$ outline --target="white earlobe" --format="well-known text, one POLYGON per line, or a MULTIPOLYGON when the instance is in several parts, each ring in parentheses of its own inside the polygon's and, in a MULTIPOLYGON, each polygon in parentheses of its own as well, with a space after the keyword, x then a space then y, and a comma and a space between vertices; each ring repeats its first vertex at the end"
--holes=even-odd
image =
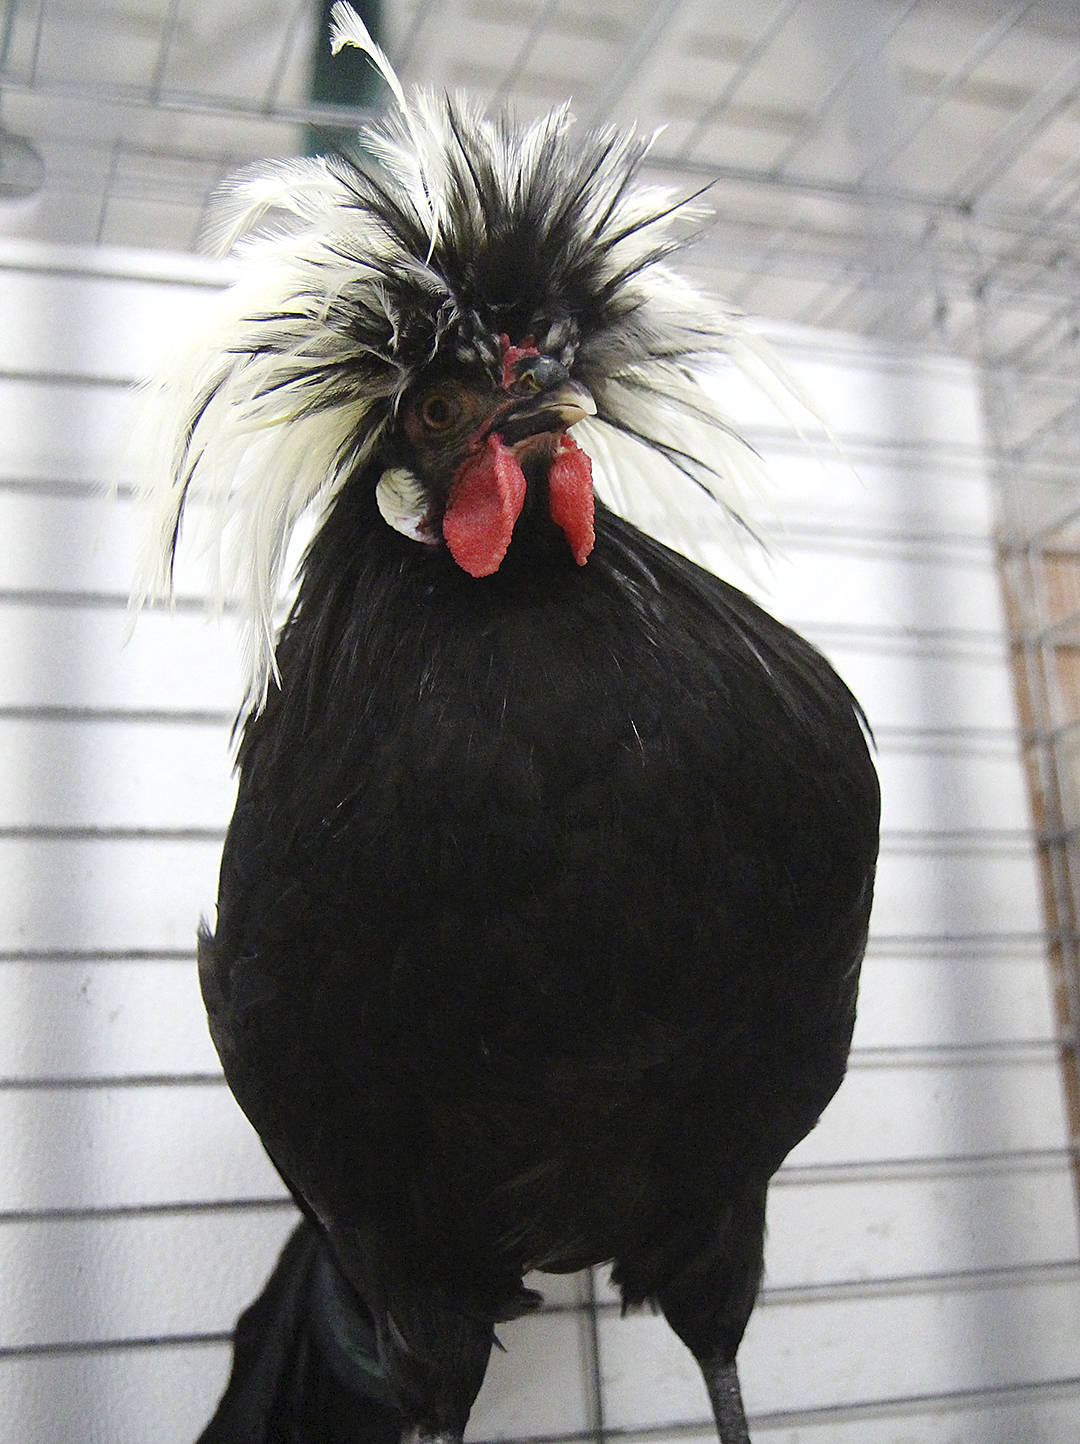
POLYGON ((421 484, 415 476, 405 468, 395 467, 384 471, 376 487, 376 501, 380 513, 389 526, 404 536, 427 545, 438 545, 440 538, 429 522, 430 503, 421 484))

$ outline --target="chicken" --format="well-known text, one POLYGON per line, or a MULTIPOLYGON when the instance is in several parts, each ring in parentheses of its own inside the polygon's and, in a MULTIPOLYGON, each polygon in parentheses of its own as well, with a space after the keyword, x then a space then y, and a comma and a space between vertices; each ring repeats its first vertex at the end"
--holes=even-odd
MULTIPOLYGON (((188 496, 202 488, 232 549, 248 616, 251 684, 239 749, 239 791, 222 858, 216 929, 200 934, 200 974, 211 1030, 230 1086, 305 1214, 264 1295, 240 1322, 232 1382, 203 1441, 461 1440, 499 1323, 537 1305, 522 1276, 610 1263, 625 1305, 656 1304, 701 1365, 723 1444, 748 1440, 734 1361, 761 1282, 766 1186, 787 1153, 813 1126, 845 1074, 877 852, 878 792, 859 706, 820 654, 736 589, 639 530, 593 495, 593 462, 611 492, 647 477, 660 492, 735 463, 739 449, 702 374, 713 361, 756 355, 742 321, 701 296, 669 269, 681 209, 638 177, 648 142, 607 129, 574 142, 565 110, 520 129, 451 102, 399 95, 399 116, 366 135, 369 158, 282 162, 247 175, 224 206, 219 238, 240 244, 241 276, 158 385, 158 428, 166 443, 144 590, 167 582, 188 496), (275 643, 272 610, 293 526, 305 510, 316 517, 291 611, 275 643)), ((336 6, 334 43, 362 45, 394 79, 354 14, 336 6)))

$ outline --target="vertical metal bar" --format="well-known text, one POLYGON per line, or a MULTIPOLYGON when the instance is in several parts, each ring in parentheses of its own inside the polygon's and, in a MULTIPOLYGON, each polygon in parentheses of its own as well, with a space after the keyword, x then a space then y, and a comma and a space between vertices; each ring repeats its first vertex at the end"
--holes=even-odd
MULTIPOLYGON (((1037 745, 1042 792, 1048 806, 1047 831, 1063 835, 1069 820, 1056 749, 1050 739, 1063 715, 1054 649, 1045 636, 1039 637, 1047 622, 1043 542, 1037 538, 1023 547, 1024 585, 1032 607, 1031 621, 1037 636, 1024 641, 1040 714, 1037 745)), ((1063 839, 1046 841, 1055 912, 1055 931, 1064 966, 1071 1048, 1075 1059, 1080 1053, 1080 962, 1076 942, 1076 885, 1071 876, 1067 844, 1063 839)))
POLYGON ((1001 253, 990 265, 985 274, 987 281, 997 279, 1009 264, 1022 260, 1029 252, 1032 238, 1045 234, 1048 224, 1065 216, 1073 209, 1080 191, 1080 158, 1073 158, 1057 174, 1033 195, 1027 207, 1029 223, 1017 232, 1012 245, 1001 253))
POLYGON ((622 57, 613 74, 604 86, 590 110, 589 121, 591 125, 597 125, 604 121, 623 97, 637 75, 650 57, 656 55, 658 45, 666 28, 671 24, 685 0, 655 0, 649 19, 622 57))
POLYGON ((123 147, 123 141, 121 137, 112 144, 109 166, 103 190, 94 239, 94 245, 102 245, 108 212, 119 167, 121 154, 123 147))
POLYGON ((590 1269, 583 1274, 585 1338, 585 1351, 584 1362, 588 1375, 589 1404, 590 1414, 589 1428, 590 1436, 598 1444, 605 1444, 607 1437, 604 1394, 602 1377, 598 1306, 595 1271, 590 1269))
POLYGON ((836 270, 831 278, 823 281, 819 292, 799 310, 793 319, 797 324, 811 325, 826 329, 836 324, 831 318, 842 316, 846 306, 858 292, 859 284, 855 274, 860 268, 860 262, 849 258, 836 270))
POLYGON ((10 54, 16 16, 19 8, 20 0, 7 0, 5 7, 3 26, 0 36, 0 70, 5 72, 10 54))
MULTIPOLYGON (((992 286, 986 283, 976 294, 977 337, 982 359, 987 413, 1003 531, 1003 580, 1016 650, 1021 688, 1029 714, 1029 748, 1042 815, 1042 855, 1050 909, 1047 933, 1048 959, 1058 970, 1063 1008, 1065 1080, 1072 1128, 1080 1124, 1080 1102, 1077 1091, 1077 1069, 1080 1047, 1080 879, 1069 853, 1068 828, 1077 823, 1062 774, 1058 741, 1069 724, 1080 719, 1070 715, 1060 685, 1058 660, 1048 629, 1050 610, 1047 583, 1046 546, 1055 531, 1037 523, 1032 507, 1030 453, 1015 441, 1022 428, 1019 405, 1021 387, 1033 381, 1033 373, 1002 359, 991 332, 998 303, 992 286)), ((973 219, 970 236, 979 235, 973 219)), ((977 243, 971 247, 983 262, 977 243)), ((1080 555, 1075 563, 1080 577, 1080 555)))
POLYGON ((272 114, 279 103, 281 90, 301 22, 310 12, 310 0, 299 0, 286 26, 283 40, 276 59, 264 97, 263 109, 265 113, 272 114))
POLYGON ((240 162, 235 158, 227 158, 219 164, 214 177, 204 191, 194 232, 192 249, 198 249, 201 240, 205 236, 210 209, 216 195, 227 179, 239 168, 240 162))
MULTIPOLYGON (((924 0, 907 0, 888 19, 873 29, 868 40, 845 66, 813 107, 800 129, 794 133, 768 171, 773 182, 782 180, 784 172, 793 157, 806 145, 824 117, 858 73, 871 61, 883 56, 888 42, 912 12, 924 0)), ((769 274, 774 256, 786 253, 791 238, 803 229, 803 222, 797 208, 793 203, 789 222, 770 236, 757 264, 748 272, 741 285, 734 289, 733 300, 746 307, 753 292, 769 274)), ((876 237, 882 235, 876 203, 867 193, 862 199, 869 218, 863 248, 869 253, 876 237)), ((856 8, 850 7, 851 17, 856 17, 856 8)), ((895 277, 895 267, 887 273, 895 277)), ((849 294, 846 305, 855 298, 849 294)), ((871 266, 871 275, 878 268, 871 266)), ((889 289, 895 288, 895 280, 889 289)))
POLYGON ((1070 423, 1080 417, 1080 396, 1070 401, 1056 413, 1027 434, 1023 439, 1015 442, 1011 448, 1014 456, 1021 461, 1027 460, 1050 443, 1064 431, 1070 423))
POLYGON ((538 7, 518 52, 500 83, 492 93, 488 101, 488 110, 494 109, 503 102, 513 89, 525 68, 540 38, 553 18, 561 0, 543 0, 542 4, 538 7))
POLYGON ((32 87, 36 85, 38 68, 40 56, 46 9, 46 0, 39 0, 39 7, 35 27, 28 84, 32 87))
POLYGON ((731 103, 735 95, 749 75, 753 72, 762 56, 801 5, 804 0, 783 0, 749 48, 718 97, 702 112, 686 139, 675 155, 676 162, 685 160, 710 125, 714 124, 731 103))
POLYGON ((444 2, 444 0, 416 0, 413 19, 396 57, 394 57, 395 67, 399 75, 404 78, 412 59, 422 29, 444 2))
POLYGON ((984 33, 956 67, 939 82, 913 119, 895 135, 891 137, 889 143, 870 157, 857 178, 857 183, 863 184, 887 166, 939 112, 943 104, 973 73, 1030 10, 1039 4, 1042 0, 1022 0, 1010 12, 984 33))
POLYGON ((163 23, 159 48, 149 89, 149 97, 152 103, 158 101, 161 96, 167 67, 178 25, 178 17, 181 0, 171 0, 163 23))
POLYGON ((894 315, 907 322, 917 319, 919 308, 915 301, 922 300, 928 288, 933 290, 932 327, 942 328, 948 313, 947 300, 936 261, 936 240, 939 224, 935 216, 925 223, 921 236, 911 245, 912 263, 908 277, 913 283, 917 277, 920 284, 888 285, 878 278, 879 288, 888 292, 888 299, 865 325, 872 334, 883 335, 894 341, 912 341, 915 333, 909 328, 894 324, 894 315))
MULTIPOLYGON (((867 62, 884 54, 889 42, 913 11, 922 4, 924 0, 907 0, 892 16, 871 30, 870 37, 855 53, 853 57, 815 103, 802 127, 794 134, 770 168, 770 174, 781 177, 796 154, 805 146, 824 118, 859 71, 867 62)), ((854 19, 866 12, 858 6, 853 6, 850 13, 854 19)))
POLYGON ((1067 108, 1074 103, 1080 80, 1080 57, 1073 57, 1033 98, 1014 119, 1001 130, 993 143, 987 146, 977 162, 961 175, 955 183, 951 197, 958 205, 977 206, 979 200, 1045 129, 1067 108))

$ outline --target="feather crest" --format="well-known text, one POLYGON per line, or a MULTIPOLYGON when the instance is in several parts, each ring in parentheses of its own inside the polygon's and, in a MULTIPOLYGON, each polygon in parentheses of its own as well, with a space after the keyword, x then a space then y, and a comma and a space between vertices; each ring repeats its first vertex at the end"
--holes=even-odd
POLYGON ((335 55, 346 46, 358 48, 370 58, 393 92, 402 112, 407 111, 408 107, 403 88, 383 49, 375 42, 359 14, 344 0, 337 0, 331 9, 330 22, 330 52, 335 55))
MULTIPOLYGON (((195 498, 203 502, 224 588, 239 598, 246 621, 250 706, 260 707, 274 669, 274 616, 290 535, 305 512, 315 524, 334 494, 367 458, 378 458, 403 396, 434 360, 483 366, 497 376, 499 334, 535 335, 542 350, 563 360, 596 399, 597 415, 575 433, 596 462, 597 490, 618 509, 687 549, 685 535, 672 537, 670 496, 684 476, 696 483, 682 494, 717 497, 736 537, 746 537, 747 500, 760 483, 761 465, 752 450, 735 436, 720 403, 717 365, 736 364, 757 380, 778 370, 738 314, 705 298, 666 263, 700 211, 638 178, 651 139, 607 128, 570 142, 571 115, 565 106, 521 128, 462 102, 423 95, 362 136, 381 168, 342 156, 277 162, 245 171, 222 197, 211 235, 240 259, 240 279, 219 297, 147 390, 152 453, 144 468, 149 523, 133 596, 135 606, 167 591, 183 517, 195 498)), ((361 44, 365 35, 343 4, 335 7, 335 44, 361 44)))
POLYGON ((412 155, 400 158, 405 161, 404 176, 422 202, 428 218, 430 241, 428 255, 429 260, 437 240, 439 220, 433 200, 433 189, 428 183, 424 169, 425 149, 422 128, 417 124, 401 83, 382 47, 375 42, 359 14, 344 0, 336 0, 331 10, 330 45, 332 54, 336 55, 345 46, 357 48, 370 59, 393 93, 401 116, 407 127, 413 144, 412 155))

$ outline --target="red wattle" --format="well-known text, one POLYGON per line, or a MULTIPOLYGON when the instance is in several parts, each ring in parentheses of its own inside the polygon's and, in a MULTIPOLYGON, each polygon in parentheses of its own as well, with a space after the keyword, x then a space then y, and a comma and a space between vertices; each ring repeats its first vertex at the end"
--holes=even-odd
POLYGON ((452 487, 443 522, 443 534, 455 562, 472 577, 488 576, 497 571, 509 546, 514 527, 524 504, 526 481, 520 465, 498 435, 491 433, 483 447, 462 466, 452 487))
POLYGON ((569 435, 563 434, 557 444, 548 477, 550 516, 563 532, 578 565, 585 565, 595 543, 594 518, 594 498, 591 460, 569 435))

